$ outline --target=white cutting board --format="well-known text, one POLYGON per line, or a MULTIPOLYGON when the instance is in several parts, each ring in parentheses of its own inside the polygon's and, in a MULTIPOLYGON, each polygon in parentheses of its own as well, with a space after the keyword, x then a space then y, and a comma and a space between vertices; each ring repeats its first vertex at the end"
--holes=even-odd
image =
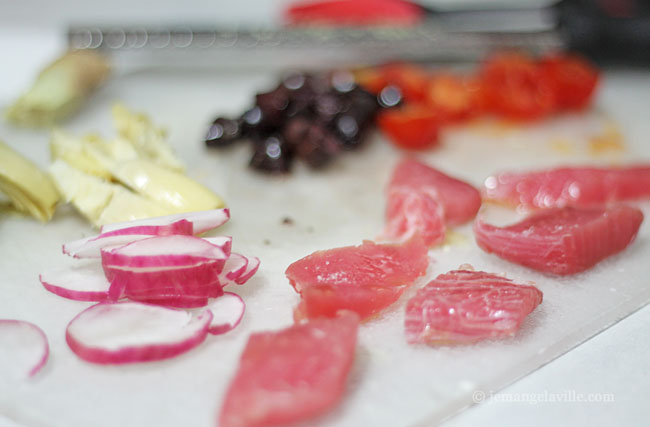
MULTIPOLYGON (((201 141, 208 122, 217 114, 238 114, 248 105, 254 92, 273 83, 273 76, 250 73, 234 75, 200 72, 179 74, 150 71, 123 77, 108 84, 67 127, 74 132, 98 131, 107 136, 112 135, 109 106, 115 99, 150 114, 154 121, 168 126, 172 145, 189 166, 189 174, 224 197, 232 210, 232 220, 220 232, 234 236, 234 250, 261 257, 262 265, 257 275, 245 285, 234 289, 247 301, 247 312, 240 326, 228 335, 212 337, 193 351, 171 360, 127 366, 96 366, 79 360, 67 347, 64 337, 66 323, 90 303, 70 301, 46 292, 38 281, 38 272, 72 261, 61 256, 61 243, 94 233, 88 225, 69 208, 60 208, 52 222, 45 225, 13 215, 0 216, 0 317, 30 320, 44 329, 50 339, 51 357, 46 367, 37 377, 15 390, 0 386, 0 414, 28 426, 211 426, 246 339, 251 332, 285 327, 292 322, 292 310, 299 300, 282 273, 291 262, 315 250, 353 244, 377 235, 383 226, 384 187, 400 153, 376 134, 365 150, 344 155, 327 171, 313 172, 298 164, 291 176, 270 178, 247 170, 248 150, 245 146, 222 152, 205 150, 201 141), (293 218, 293 225, 282 225, 284 217, 293 218)), ((544 293, 544 303, 527 319, 516 338, 490 341, 471 346, 433 347, 406 345, 403 333, 403 309, 413 289, 383 315, 361 326, 356 362, 341 406, 317 421, 331 426, 398 426, 427 425, 442 420, 472 403, 472 393, 477 390, 495 390, 534 370, 650 301, 649 273, 650 225, 644 222, 637 240, 623 253, 578 276, 561 279, 532 272, 482 252, 474 245, 470 226, 459 227, 453 244, 432 250, 428 277, 418 281, 414 288, 421 286, 430 278, 466 263, 489 272, 505 272, 515 280, 534 281, 544 293)), ((565 116, 534 126, 515 128, 483 123, 445 132, 442 148, 423 154, 425 161, 478 186, 492 172, 575 163, 611 164, 650 159, 646 135, 650 134, 646 100, 650 98, 650 77, 641 73, 619 72, 607 76, 597 101, 598 110, 586 115, 565 116), (601 110, 618 120, 626 140, 627 151, 595 156, 587 149, 587 140, 607 126, 601 110)), ((0 138, 41 165, 49 162, 46 133, 11 129, 2 124, 0 138)), ((646 215, 650 215, 650 204, 640 204, 646 215)))

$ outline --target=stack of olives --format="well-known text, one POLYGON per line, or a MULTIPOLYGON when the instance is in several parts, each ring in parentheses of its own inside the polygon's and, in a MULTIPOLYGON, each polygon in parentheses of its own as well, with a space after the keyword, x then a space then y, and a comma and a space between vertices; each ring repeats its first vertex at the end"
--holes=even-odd
POLYGON ((357 85, 352 74, 346 71, 337 71, 325 74, 289 74, 273 91, 256 94, 254 106, 237 119, 218 117, 211 125, 206 135, 205 142, 208 147, 227 147, 238 141, 247 140, 252 142, 253 154, 249 164, 257 170, 273 173, 289 172, 294 157, 301 159, 311 167, 320 168, 328 164, 342 151, 355 149, 363 143, 379 109, 398 105, 402 95, 393 87, 388 87, 377 97, 357 85))

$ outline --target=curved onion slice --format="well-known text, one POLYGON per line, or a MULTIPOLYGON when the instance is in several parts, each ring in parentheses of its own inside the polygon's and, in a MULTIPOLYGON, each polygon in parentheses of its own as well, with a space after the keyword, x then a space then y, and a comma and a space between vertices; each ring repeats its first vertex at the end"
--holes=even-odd
POLYGON ((100 264, 96 262, 87 262, 46 272, 39 275, 39 279, 44 287, 49 291, 55 294, 69 299, 83 301, 106 301, 109 297, 109 290, 110 284, 105 275, 100 264))
POLYGON ((4 385, 10 380, 21 380, 33 376, 46 364, 49 354, 49 347, 47 337, 39 327, 29 322, 9 319, 0 319, 0 383, 4 385))
POLYGON ((155 267, 186 267, 205 262, 220 262, 222 267, 228 257, 221 248, 203 239, 193 236, 174 235, 170 236, 159 236, 138 240, 116 248, 105 248, 101 250, 102 265, 124 269, 139 269, 155 267))
POLYGON ((205 240, 212 244, 213 244, 221 248, 226 255, 230 256, 232 247, 232 237, 228 236, 217 236, 213 237, 203 237, 203 240, 205 240))
POLYGON ((246 270, 248 263, 248 258, 240 254, 236 253, 232 253, 224 265, 224 268, 219 276, 219 280, 222 286, 225 286, 232 283, 241 276, 243 275, 246 270))
POLYGON ((206 308, 213 316, 208 333, 216 335, 225 333, 235 328, 240 323, 245 311, 245 304, 242 298, 237 294, 229 292, 225 292, 222 296, 212 301, 206 308))
POLYGON ((83 311, 69 323, 66 332, 66 340, 70 348, 78 357, 89 362, 101 364, 119 364, 167 359, 183 353, 198 345, 206 338, 213 317, 212 312, 207 310, 194 317, 188 312, 146 304, 131 302, 120 302, 118 303, 101 303, 94 305, 83 311))
POLYGON ((155 268, 136 270, 115 269, 110 267, 103 267, 112 285, 108 292, 111 300, 119 299, 120 297, 125 296, 133 300, 143 301, 154 299, 176 299, 180 297, 216 297, 223 293, 220 285, 219 276, 221 268, 215 263, 203 263, 180 268, 155 268))
POLYGON ((139 302, 174 308, 183 308, 187 309, 205 307, 208 303, 208 297, 199 297, 180 295, 172 295, 156 298, 145 299, 145 298, 138 300, 139 302))
POLYGON ((245 283, 256 273, 260 266, 260 262, 259 258, 255 257, 247 257, 248 261, 246 269, 238 278, 234 280, 236 284, 241 285, 245 283))
POLYGON ((144 225, 163 225, 172 223, 184 219, 192 223, 194 234, 200 234, 218 227, 222 225, 229 220, 230 216, 229 209, 225 208, 211 210, 191 212, 136 220, 132 221, 109 224, 102 226, 100 231, 104 233, 123 228, 144 225))
POLYGON ((221 295, 223 291, 219 285, 219 276, 228 257, 221 248, 201 238, 192 236, 175 235, 153 237, 136 241, 120 247, 102 249, 102 265, 107 278, 111 283, 109 294, 112 300, 125 296, 133 300, 180 307, 194 307, 207 304, 207 298, 221 295))
POLYGON ((193 235, 193 223, 183 219, 170 224, 160 225, 143 225, 128 227, 107 232, 63 244, 63 253, 76 258, 99 258, 101 255, 100 250, 105 247, 122 245, 153 236, 182 235, 193 235))

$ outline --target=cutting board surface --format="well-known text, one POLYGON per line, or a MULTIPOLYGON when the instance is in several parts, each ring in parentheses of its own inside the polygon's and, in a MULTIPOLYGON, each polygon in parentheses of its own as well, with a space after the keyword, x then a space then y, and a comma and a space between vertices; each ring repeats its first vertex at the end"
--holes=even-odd
MULTIPOLYGON (((201 139, 209 121, 217 115, 236 115, 248 106, 254 92, 271 86, 275 76, 260 74, 165 73, 149 71, 122 77, 109 83, 66 128, 76 133, 97 132, 111 137, 110 104, 118 100, 169 128, 170 143, 188 166, 189 174, 224 197, 232 211, 232 221, 217 232, 234 236, 234 250, 261 257, 262 265, 257 275, 244 286, 232 288, 247 301, 247 312, 239 328, 225 335, 209 337, 202 345, 185 355, 166 361, 126 366, 97 366, 81 361, 67 347, 64 337, 66 324, 90 303, 70 301, 44 291, 38 280, 39 272, 73 261, 61 255, 61 243, 95 233, 69 206, 60 208, 51 223, 45 225, 11 214, 0 215, 0 317, 22 319, 36 323, 47 333, 52 348, 49 363, 35 379, 10 390, 0 387, 0 414, 28 426, 211 426, 249 333, 289 326, 298 297, 283 275, 288 264, 316 250, 353 244, 376 237, 383 227, 384 187, 401 154, 376 133, 363 151, 342 155, 328 170, 315 172, 297 164, 292 175, 271 178, 248 170, 248 147, 243 145, 226 151, 207 151, 201 139)), ((650 301, 649 273, 650 227, 646 220, 636 241, 622 254, 606 260, 588 272, 564 279, 545 275, 505 262, 476 248, 469 224, 454 230, 448 244, 430 251, 430 270, 398 303, 360 328, 358 352, 344 400, 337 409, 316 421, 322 426, 397 426, 426 425, 440 421, 471 404, 474 391, 495 391, 557 357, 650 301), (521 281, 533 281, 544 293, 544 303, 528 317, 516 337, 465 346, 428 347, 407 345, 403 333, 404 306, 409 295, 433 277, 465 263, 521 281)), ((619 164, 650 161, 649 128, 644 100, 650 99, 650 78, 641 74, 618 72, 606 76, 594 110, 584 115, 567 115, 526 127, 484 122, 444 131, 441 148, 419 155, 422 159, 440 169, 479 186, 488 175, 503 170, 521 170, 571 164, 619 164), (625 150, 604 147, 596 140, 610 137, 619 129, 625 141, 625 150)), ((47 133, 14 129, 1 125, 0 138, 44 167, 49 160, 47 133)), ((516 214, 490 208, 485 213, 498 222, 513 218, 516 214)), ((649 215, 650 203, 638 205, 649 215)))

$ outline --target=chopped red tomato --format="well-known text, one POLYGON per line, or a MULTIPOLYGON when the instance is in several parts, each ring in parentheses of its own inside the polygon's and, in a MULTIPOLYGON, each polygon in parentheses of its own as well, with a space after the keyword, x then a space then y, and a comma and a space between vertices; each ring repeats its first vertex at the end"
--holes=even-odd
POLYGON ((473 82, 467 78, 450 74, 440 74, 432 77, 429 82, 426 89, 426 103, 439 114, 441 121, 450 122, 457 122, 468 118, 476 112, 478 108, 478 103, 477 99, 478 91, 478 86, 473 82))
POLYGON ((419 102, 425 99, 426 88, 429 78, 429 74, 422 68, 413 64, 395 63, 383 66, 380 71, 384 78, 387 84, 395 85, 400 88, 406 101, 411 102, 419 102))
POLYGON ((381 113, 378 118, 378 124, 380 128, 392 141, 396 145, 402 148, 418 150, 430 148, 438 144, 439 128, 439 118, 436 112, 426 105, 412 103, 398 109, 387 110, 381 113))
POLYGON ((369 67, 355 70, 354 73, 355 81, 362 87, 369 92, 376 95, 380 93, 382 89, 388 85, 388 83, 383 73, 379 69, 369 67))
POLYGON ((489 58, 483 65, 480 71, 481 88, 489 111, 513 120, 533 120, 542 118, 555 110, 557 104, 554 86, 547 76, 533 60, 523 54, 515 53, 502 53, 489 58))
POLYGON ((566 54, 554 54, 543 58, 540 63, 541 68, 546 77, 550 80, 554 87, 557 97, 558 107, 565 109, 584 109, 590 104, 599 79, 599 73, 591 64, 579 56, 566 54))

